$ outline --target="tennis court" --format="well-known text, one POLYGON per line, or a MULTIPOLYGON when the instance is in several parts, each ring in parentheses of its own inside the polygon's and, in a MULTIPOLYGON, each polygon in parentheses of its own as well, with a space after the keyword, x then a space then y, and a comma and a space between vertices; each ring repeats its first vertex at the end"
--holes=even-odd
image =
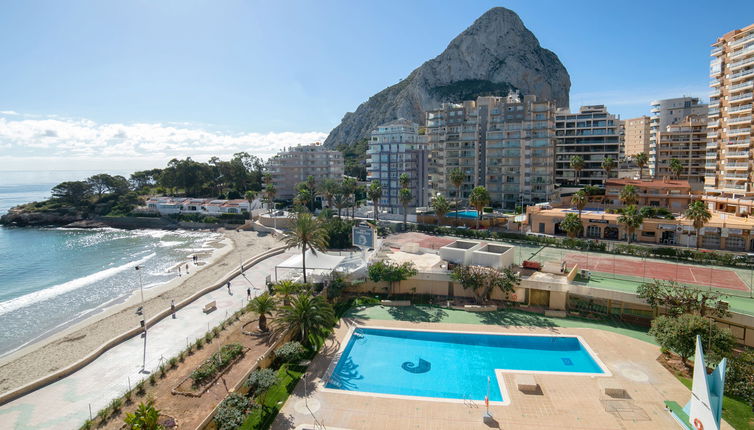
POLYGON ((575 263, 581 269, 585 269, 590 271, 645 278, 674 281, 681 283, 712 287, 732 290, 749 291, 747 284, 732 270, 707 267, 623 258, 573 253, 565 255, 566 266, 572 267, 575 263))

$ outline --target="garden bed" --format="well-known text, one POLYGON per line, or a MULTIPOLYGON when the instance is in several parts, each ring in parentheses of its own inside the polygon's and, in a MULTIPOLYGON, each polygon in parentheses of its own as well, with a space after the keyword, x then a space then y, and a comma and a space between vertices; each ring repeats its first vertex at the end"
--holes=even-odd
POLYGON ((171 390, 171 394, 193 397, 200 397, 224 374, 234 366, 237 362, 241 360, 249 349, 238 344, 229 344, 221 346, 221 350, 213 354, 199 366, 188 376, 181 381, 176 387, 171 390), (199 383, 195 382, 200 376, 201 378, 199 383))

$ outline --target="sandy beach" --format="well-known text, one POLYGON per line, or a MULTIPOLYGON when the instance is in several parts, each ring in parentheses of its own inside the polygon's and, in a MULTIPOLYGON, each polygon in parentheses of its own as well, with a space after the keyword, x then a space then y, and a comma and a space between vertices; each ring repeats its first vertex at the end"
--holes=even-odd
MULTIPOLYGON (((128 330, 138 326, 139 318, 135 313, 140 301, 140 295, 136 292, 127 299, 112 306, 100 313, 80 322, 76 322, 53 335, 36 343, 25 347, 0 359, 0 394, 26 384, 64 367, 86 356, 107 341, 128 330)), ((172 299, 178 302, 213 283, 238 266, 243 261, 274 247, 280 246, 280 242, 271 235, 259 234, 253 231, 220 230, 224 237, 213 245, 218 248, 210 255, 200 255, 201 266, 190 265, 191 272, 189 276, 178 277, 162 285, 145 290, 145 310, 147 318, 169 307, 172 299)))

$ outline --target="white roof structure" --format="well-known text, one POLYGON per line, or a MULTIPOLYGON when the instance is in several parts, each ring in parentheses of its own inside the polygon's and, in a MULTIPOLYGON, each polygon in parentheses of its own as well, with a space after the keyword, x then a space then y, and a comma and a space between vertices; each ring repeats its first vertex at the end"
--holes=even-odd
MULTIPOLYGON (((315 256, 310 250, 306 250, 306 266, 307 274, 313 273, 319 275, 328 275, 336 269, 346 257, 344 256, 336 256, 318 252, 315 256)), ((275 276, 276 282, 278 277, 278 269, 292 269, 296 271, 303 271, 303 259, 301 253, 297 253, 279 264, 275 268, 275 276)))

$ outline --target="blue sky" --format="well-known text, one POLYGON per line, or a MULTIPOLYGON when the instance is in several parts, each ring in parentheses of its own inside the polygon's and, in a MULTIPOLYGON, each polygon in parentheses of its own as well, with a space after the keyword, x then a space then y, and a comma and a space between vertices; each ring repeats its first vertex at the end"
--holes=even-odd
POLYGON ((661 2, 547 1, 187 1, 36 1, 0 2, 0 169, 55 168, 65 159, 69 167, 84 168, 112 163, 149 167, 177 155, 206 159, 213 150, 222 156, 243 148, 265 157, 285 145, 322 139, 347 111, 352 111, 371 95, 402 78, 421 63, 441 53, 449 41, 492 6, 501 5, 516 11, 545 47, 555 52, 571 74, 571 105, 603 103, 625 119, 647 113, 650 99, 685 95, 707 97, 709 46, 722 33, 753 23, 754 1, 727 1, 724 7, 708 1, 661 2))

